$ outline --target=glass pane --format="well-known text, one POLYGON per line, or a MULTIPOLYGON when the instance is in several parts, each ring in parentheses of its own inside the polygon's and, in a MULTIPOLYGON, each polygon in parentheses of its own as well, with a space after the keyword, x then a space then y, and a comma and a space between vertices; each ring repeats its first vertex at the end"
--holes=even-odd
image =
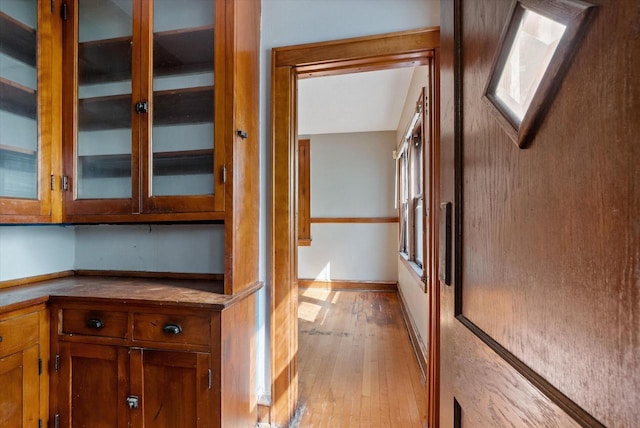
POLYGON ((0 1, 0 197, 31 199, 38 199, 38 148, 37 97, 37 0, 26 0, 24 1, 0 1))
POLYGON ((153 66, 153 108, 151 194, 155 196, 182 195, 213 195, 213 152, 214 136, 213 87, 214 83, 213 64, 213 49, 214 0, 155 0, 154 5, 153 66))
POLYGON ((521 123, 542 78, 563 34, 566 27, 559 23, 529 10, 525 9, 518 27, 505 64, 502 70, 495 91, 496 95, 512 113, 512 118, 521 123))
POLYGON ((423 265, 423 199, 418 199, 414 201, 414 234, 415 262, 421 266, 423 265))
POLYGON ((131 81, 133 6, 131 0, 80 0, 77 7, 79 16, 78 79, 77 182, 77 199, 90 199, 130 198, 132 193, 131 184, 131 153, 132 147, 131 124, 131 99, 132 85, 131 81))

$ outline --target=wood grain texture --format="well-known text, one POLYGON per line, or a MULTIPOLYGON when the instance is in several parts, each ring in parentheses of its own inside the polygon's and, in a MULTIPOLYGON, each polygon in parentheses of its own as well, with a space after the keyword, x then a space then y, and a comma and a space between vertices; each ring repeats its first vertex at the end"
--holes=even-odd
POLYGON ((260 1, 226 0, 226 28, 227 70, 229 75, 226 84, 227 96, 225 104, 226 118, 224 144, 227 179, 231 181, 230 188, 228 182, 225 197, 225 293, 238 293, 258 281, 259 237, 258 233, 260 196, 259 163, 260 132, 259 127, 259 95, 260 1), (244 131, 248 136, 244 138, 238 135, 238 131, 244 131))
POLYGON ((295 193, 295 141, 297 134, 296 102, 295 95, 298 78, 367 70, 378 70, 411 65, 427 64, 439 44, 439 29, 425 29, 406 32, 279 48, 272 50, 272 126, 272 167, 273 175, 272 216, 274 235, 271 248, 272 266, 271 320, 272 404, 271 423, 275 426, 286 426, 295 412, 297 395, 296 360, 297 320, 295 316, 297 305, 296 278, 297 263, 296 252, 297 234, 295 218, 296 198, 295 193))
POLYGON ((368 281, 346 280, 334 280, 328 281, 309 279, 298 279, 298 288, 320 288, 334 290, 353 290, 386 291, 397 291, 397 282, 383 281, 368 281))
POLYGON ((509 4, 490 1, 442 2, 442 169, 441 200, 455 201, 457 240, 454 246, 457 270, 452 288, 441 286, 442 333, 441 426, 452 425, 454 396, 461 403, 465 420, 491 425, 575 426, 636 426, 640 418, 638 411, 640 373, 638 360, 639 348, 637 316, 640 312, 638 256, 640 200, 637 189, 640 175, 637 143, 640 88, 635 71, 639 66, 638 21, 640 10, 636 2, 599 3, 595 17, 529 150, 518 150, 481 102, 481 94, 509 4), (480 331, 496 342, 545 382, 535 385, 514 368, 518 365, 490 348, 480 331), (456 41, 461 43, 461 75, 455 75, 456 41), (459 313, 479 328, 477 335, 453 316, 459 313), (462 29, 458 37, 453 11, 459 3, 462 29), (456 179, 461 192, 456 196, 454 186, 456 179), (558 398, 549 385, 566 397, 558 398))
POLYGON ((67 297, 71 299, 101 301, 108 299, 124 302, 130 301, 153 306, 189 306, 197 308, 223 309, 259 289, 263 284, 257 283, 234 295, 227 295, 215 291, 220 289, 220 282, 201 280, 189 280, 150 278, 92 277, 85 277, 79 276, 46 281, 31 285, 0 290, 0 313, 6 312, 47 302, 50 297, 67 297))
POLYGON ((298 144, 297 190, 298 204, 298 245, 303 245, 307 246, 311 244, 311 162, 310 139, 299 139, 298 144))
POLYGON ((49 280, 54 279, 68 277, 74 275, 74 271, 62 271, 48 274, 40 275, 15 279, 10 280, 0 281, 0 289, 13 287, 35 283, 49 280))
POLYGON ((300 345, 299 349, 300 379, 300 418, 293 427, 427 427, 426 390, 421 378, 420 370, 406 333, 397 293, 386 293, 308 289, 300 291, 299 301, 300 345))

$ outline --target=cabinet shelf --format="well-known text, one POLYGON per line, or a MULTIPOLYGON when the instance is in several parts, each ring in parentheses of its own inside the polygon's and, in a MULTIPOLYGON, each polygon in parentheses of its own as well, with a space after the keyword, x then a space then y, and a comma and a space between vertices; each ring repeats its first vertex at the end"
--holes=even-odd
MULTIPOLYGON (((153 60, 154 72, 155 76, 175 75, 213 70, 213 45, 214 35, 212 26, 199 27, 154 33, 153 40, 154 56, 153 60), (199 49, 192 49, 195 45, 199 49)), ((86 42, 79 44, 79 57, 80 83, 84 84, 108 82, 131 79, 131 36, 122 37, 86 42)))
POLYGON ((8 55, 22 62, 35 67, 37 55, 37 40, 36 31, 30 27, 15 19, 5 13, 0 12, 0 39, 3 43, 0 43, 0 52, 8 55))
MULTIPOLYGON (((195 150, 164 152, 154 153, 153 165, 154 175, 160 176, 204 174, 211 174, 213 163, 213 150, 209 149, 195 150)), ((79 156, 79 162, 83 171, 83 178, 128 177, 131 175, 131 154, 117 154, 115 155, 101 155, 79 156)))
POLYGON ((36 91, 32 89, 2 77, 0 77, 0 110, 3 110, 15 113, 19 115, 28 117, 32 119, 36 119, 37 107, 37 98, 36 91))
POLYGON ((37 171, 37 153, 33 150, 26 149, 4 145, 0 145, 0 170, 9 170, 29 172, 33 172, 37 171))
MULTIPOLYGON (((213 86, 200 87, 161 91, 154 92, 154 115, 153 120, 155 125, 168 125, 213 122, 213 86)), ((79 125, 81 131, 126 128, 131 127, 131 117, 133 108, 130 94, 120 95, 80 99, 78 105, 79 125)))

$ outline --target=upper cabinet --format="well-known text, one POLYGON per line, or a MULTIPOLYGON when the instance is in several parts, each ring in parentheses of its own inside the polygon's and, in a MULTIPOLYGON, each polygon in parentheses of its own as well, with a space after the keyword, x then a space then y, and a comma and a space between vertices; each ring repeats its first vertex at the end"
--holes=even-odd
POLYGON ((52 125, 52 89, 53 43, 52 30, 53 21, 50 11, 42 0, 0 1, 0 222, 49 222, 51 213, 51 201, 50 178, 52 173, 51 156, 51 146, 54 135, 52 125))
MULTIPOLYGON (((246 33, 245 27, 236 26, 235 4, 238 0, 195 0, 179 2, 161 0, 69 0, 64 6, 63 47, 63 141, 64 175, 63 179, 65 222, 220 220, 225 218, 225 192, 233 191, 227 176, 234 169, 232 152, 225 158, 225 145, 237 138, 233 108, 236 85, 233 71, 239 50, 237 41, 246 33)), ((257 119, 257 96, 252 102, 252 113, 257 119)), ((259 1, 244 1, 254 6, 259 15, 259 1)), ((251 54, 257 56, 257 45, 251 54)))

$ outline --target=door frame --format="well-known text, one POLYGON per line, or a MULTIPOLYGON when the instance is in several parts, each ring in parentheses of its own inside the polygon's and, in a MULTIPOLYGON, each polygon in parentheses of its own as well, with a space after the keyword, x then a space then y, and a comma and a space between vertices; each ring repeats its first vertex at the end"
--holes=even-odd
MULTIPOLYGON (((270 320, 271 398, 270 421, 273 426, 285 426, 294 418, 298 397, 297 354, 298 327, 297 320, 297 197, 296 193, 297 149, 297 78, 314 77, 424 65, 439 51, 440 39, 439 27, 423 29, 272 49, 271 135, 272 153, 272 213, 270 320)), ((437 351, 437 340, 429 340, 429 373, 437 373, 437 351)), ((437 384, 429 386, 429 418, 437 417, 437 384)), ((430 308, 439 307, 437 293, 431 292, 429 304, 430 308)), ((438 334, 439 325, 432 320, 429 335, 438 334)))

